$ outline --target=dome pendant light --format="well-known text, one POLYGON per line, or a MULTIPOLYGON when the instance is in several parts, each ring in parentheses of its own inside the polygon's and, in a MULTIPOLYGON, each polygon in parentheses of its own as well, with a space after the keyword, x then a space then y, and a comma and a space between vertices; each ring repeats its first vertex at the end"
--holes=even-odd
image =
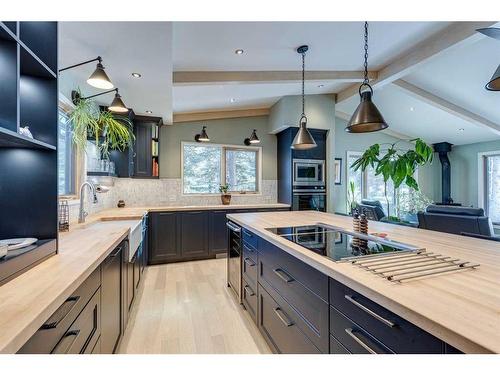
POLYGON ((301 116, 299 120, 299 129, 292 143, 291 148, 299 150, 305 150, 313 148, 317 146, 314 139, 307 128, 307 118, 305 114, 305 55, 308 50, 308 45, 304 45, 297 48, 297 52, 302 55, 302 111, 301 116))
POLYGON ((256 129, 254 129, 250 137, 251 138, 245 138, 244 143, 247 146, 249 146, 253 144, 257 144, 260 143, 260 139, 258 137, 256 133, 256 129))
POLYGON ((209 142, 210 140, 206 131, 206 126, 203 126, 202 130, 200 134, 196 134, 195 137, 195 141, 198 142, 209 142))
POLYGON ((364 79, 359 88, 360 103, 351 118, 345 130, 351 133, 363 133, 379 131, 387 128, 388 126, 383 117, 373 102, 372 103, 373 90, 369 83, 368 72, 368 22, 365 22, 364 45, 364 79), (367 88, 368 90, 363 91, 363 88, 367 88))

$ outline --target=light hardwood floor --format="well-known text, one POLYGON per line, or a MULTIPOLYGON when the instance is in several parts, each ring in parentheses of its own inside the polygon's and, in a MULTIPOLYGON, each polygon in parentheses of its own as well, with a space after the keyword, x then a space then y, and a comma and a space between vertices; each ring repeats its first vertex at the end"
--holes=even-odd
POLYGON ((247 354, 270 353, 270 350, 247 312, 237 302, 232 292, 226 285, 226 259, 209 260, 168 264, 167 265, 151 266, 146 269, 143 283, 133 307, 128 325, 117 353, 151 354, 156 353, 174 354, 217 353, 232 353, 247 354))

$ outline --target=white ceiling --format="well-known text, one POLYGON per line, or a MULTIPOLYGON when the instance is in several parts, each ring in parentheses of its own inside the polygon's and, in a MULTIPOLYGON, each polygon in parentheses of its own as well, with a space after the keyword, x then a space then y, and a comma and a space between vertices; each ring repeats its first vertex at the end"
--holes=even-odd
POLYGON ((485 90, 484 86, 490 80, 493 73, 500 64, 500 41, 485 37, 475 42, 460 48, 454 48, 443 52, 439 57, 424 64, 412 74, 404 79, 413 84, 468 110, 484 117, 500 125, 500 92, 493 92, 485 90))
MULTIPOLYGON (((172 23, 168 22, 59 22, 60 45, 59 64, 60 68, 101 56, 108 75, 119 91, 125 104, 139 114, 144 114, 146 110, 151 110, 154 115, 163 117, 164 122, 171 123, 172 115, 172 23), (138 72, 142 74, 141 79, 136 79, 131 76, 131 72, 138 72)), ((84 96, 95 94, 101 91, 86 84, 86 80, 95 68, 95 62, 70 70, 60 73, 60 89, 68 97, 72 89, 80 87, 84 96)), ((95 99, 99 104, 108 105, 114 97, 111 93, 95 99)))
MULTIPOLYGON (((402 89, 392 84, 375 90, 373 99, 377 107, 383 115, 391 130, 412 137, 419 137, 430 143, 436 143, 445 141, 457 145, 491 140, 500 138, 491 131, 470 123, 422 101, 417 100, 402 89)), ((353 113, 359 103, 359 97, 356 96, 336 105, 336 110, 349 114, 353 113)))

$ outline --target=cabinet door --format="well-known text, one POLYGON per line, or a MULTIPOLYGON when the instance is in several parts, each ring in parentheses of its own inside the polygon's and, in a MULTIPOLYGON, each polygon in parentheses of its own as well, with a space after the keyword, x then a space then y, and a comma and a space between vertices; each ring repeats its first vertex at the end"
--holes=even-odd
POLYGON ((121 334, 121 303, 122 287, 121 283, 122 275, 122 264, 123 248, 121 244, 112 252, 104 262, 102 268, 101 303, 101 353, 106 354, 113 353, 121 334))
POLYGON ((133 262, 127 262, 127 269, 128 267, 127 276, 127 308, 129 311, 131 307, 135 296, 135 279, 134 281, 135 272, 134 274, 135 263, 137 259, 135 255, 132 261, 133 262))
POLYGON ((135 140, 134 151, 134 177, 152 177, 152 127, 151 123, 143 122, 135 122, 134 127, 135 140))
POLYGON ((178 214, 174 212, 160 212, 151 214, 151 239, 150 254, 148 258, 150 264, 164 263, 170 261, 177 260, 180 258, 180 254, 178 242, 178 227, 177 222, 178 218, 178 214))
POLYGON ((209 221, 209 249, 210 255, 214 255, 218 253, 223 253, 227 252, 227 242, 228 236, 226 224, 227 219, 226 217, 227 211, 223 210, 219 210, 215 211, 211 211, 209 221))
POLYGON ((181 237, 181 254, 183 259, 189 259, 208 256, 208 211, 188 211, 180 213, 181 237))

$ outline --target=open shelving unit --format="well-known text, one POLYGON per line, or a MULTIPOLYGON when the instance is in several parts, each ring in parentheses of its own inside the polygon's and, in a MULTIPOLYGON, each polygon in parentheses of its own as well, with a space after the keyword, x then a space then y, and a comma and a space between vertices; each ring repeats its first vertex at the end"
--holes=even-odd
POLYGON ((48 257, 57 252, 58 224, 57 161, 58 86, 57 75, 58 22, 10 22, 0 22, 0 123, 0 223, 0 239, 27 237, 35 237, 39 241, 25 251, 9 252, 7 256, 0 260, 0 284, 4 283, 48 257), (33 138, 26 137, 18 132, 21 126, 28 126, 33 138))

